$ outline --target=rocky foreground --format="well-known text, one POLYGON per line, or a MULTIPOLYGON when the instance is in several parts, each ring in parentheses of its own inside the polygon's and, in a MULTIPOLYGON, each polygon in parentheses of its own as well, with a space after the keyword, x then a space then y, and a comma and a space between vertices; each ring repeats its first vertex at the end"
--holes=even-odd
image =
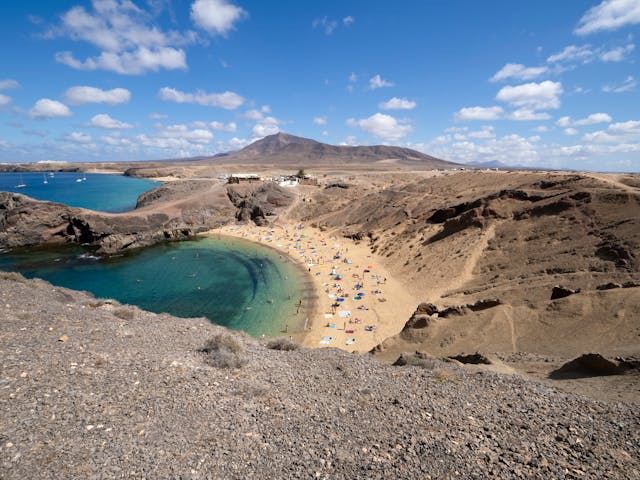
POLYGON ((244 335, 229 332, 202 319, 183 319, 150 313, 15 275, 0 273, 0 412, 0 478, 456 478, 556 478, 631 479, 640 477, 640 412, 637 404, 603 403, 560 391, 519 377, 468 371, 446 363, 428 361, 419 366, 391 366, 363 356, 332 350, 273 350, 244 335))

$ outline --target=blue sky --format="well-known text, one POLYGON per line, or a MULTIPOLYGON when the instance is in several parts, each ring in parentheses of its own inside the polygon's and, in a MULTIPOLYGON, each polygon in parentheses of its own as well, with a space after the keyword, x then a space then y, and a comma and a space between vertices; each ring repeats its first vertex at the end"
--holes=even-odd
POLYGON ((640 171, 640 97, 637 38, 640 27, 640 0, 498 1, 453 0, 448 2, 173 0, 24 1, 3 3, 0 27, 0 162, 29 161, 96 161, 158 159, 213 154, 238 148, 279 130, 329 143, 350 145, 391 144, 407 146, 446 159, 463 162, 498 161, 513 165, 616 171, 640 171))

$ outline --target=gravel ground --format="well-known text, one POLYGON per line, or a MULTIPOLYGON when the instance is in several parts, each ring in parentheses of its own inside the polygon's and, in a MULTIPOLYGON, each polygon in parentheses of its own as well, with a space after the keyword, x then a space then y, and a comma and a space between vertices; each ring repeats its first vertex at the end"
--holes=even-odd
POLYGON ((208 354, 200 352, 210 338, 227 331, 202 319, 184 319, 154 314, 35 281, 0 272, 0 463, 0 479, 80 478, 422 478, 548 478, 640 479, 640 411, 637 404, 605 403, 570 394, 522 378, 483 372, 475 373, 444 363, 429 369, 382 364, 367 356, 354 355, 331 349, 283 351, 270 350, 243 334, 233 334, 239 350, 241 368, 218 368, 210 365, 208 354))

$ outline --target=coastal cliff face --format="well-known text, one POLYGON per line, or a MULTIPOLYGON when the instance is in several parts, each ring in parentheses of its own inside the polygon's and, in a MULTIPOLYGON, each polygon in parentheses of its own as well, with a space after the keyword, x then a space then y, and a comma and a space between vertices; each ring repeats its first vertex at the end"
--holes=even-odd
POLYGON ((218 227, 236 219, 265 224, 280 208, 288 205, 292 200, 291 194, 274 184, 264 185, 248 188, 227 186, 213 181, 177 182, 166 184, 140 196, 135 210, 120 214, 99 213, 49 202, 41 202, 19 194, 0 192, 0 248, 10 248, 54 244, 76 243, 95 247, 100 254, 110 254, 129 249, 144 247, 160 242, 187 239, 199 233, 218 227))

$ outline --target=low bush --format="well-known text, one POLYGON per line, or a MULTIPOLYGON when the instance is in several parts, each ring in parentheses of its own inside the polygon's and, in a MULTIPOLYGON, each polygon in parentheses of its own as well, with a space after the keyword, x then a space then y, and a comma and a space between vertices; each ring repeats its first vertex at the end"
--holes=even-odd
POLYGON ((278 338, 269 341, 266 346, 269 349, 283 351, 291 351, 296 350, 300 348, 299 344, 296 343, 289 339, 285 338, 278 338))
POLYGON ((208 340, 200 351, 201 353, 205 354, 205 361, 210 365, 217 368, 239 368, 246 364, 247 360, 243 353, 243 349, 239 342, 231 335, 226 333, 222 333, 216 335, 208 340))

